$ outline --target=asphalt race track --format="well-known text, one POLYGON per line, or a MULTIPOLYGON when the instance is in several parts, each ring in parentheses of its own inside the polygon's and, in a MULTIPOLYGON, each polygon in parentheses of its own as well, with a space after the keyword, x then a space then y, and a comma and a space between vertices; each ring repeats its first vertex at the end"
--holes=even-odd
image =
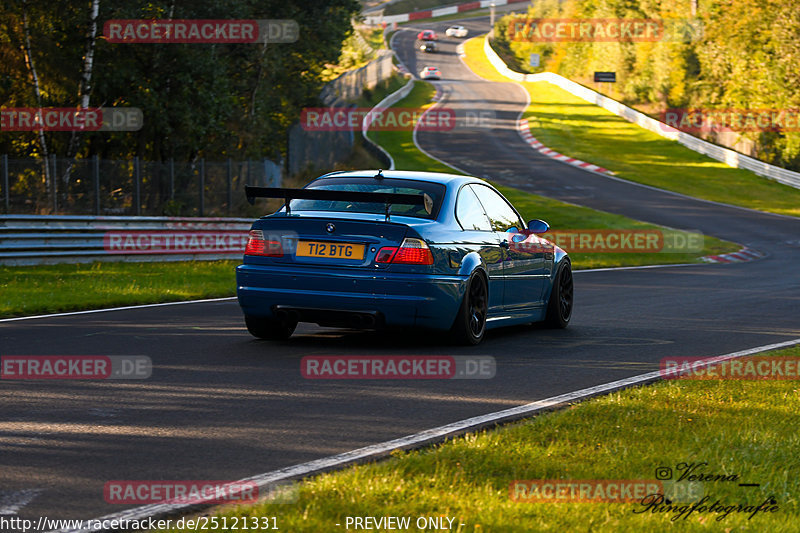
MULTIPOLYGON (((482 82, 462 65, 454 49, 461 40, 442 38, 440 53, 423 57, 413 46, 416 32, 404 30, 394 43, 412 73, 431 63, 442 70, 443 105, 459 109, 492 109, 496 114, 491 127, 444 132, 420 132, 419 142, 425 150, 470 172, 532 192, 677 228, 697 230, 746 245, 768 254, 768 258, 748 263, 591 272, 576 274, 576 308, 570 328, 558 331, 523 326, 492 331, 478 348, 457 347, 423 333, 381 334, 301 326, 290 340, 279 344, 255 340, 246 332, 236 300, 155 307, 0 323, 0 355, 147 355, 154 361, 152 379, 137 381, 3 381, 0 392, 0 504, 23 491, 37 490, 35 498, 18 512, 21 518, 93 518, 125 509, 103 501, 103 486, 109 480, 233 480, 372 444, 477 415, 658 369, 659 361, 664 356, 711 356, 800 337, 800 220, 707 203, 599 176, 541 156, 520 139, 514 123, 526 100, 518 85, 482 82), (300 358, 311 355, 412 354, 493 355, 498 363, 494 380, 411 381, 320 381, 301 377, 300 358)), ((471 30, 488 29, 488 19, 473 19, 466 23, 471 30)), ((446 24, 418 24, 415 29, 432 27, 443 36, 446 24)))

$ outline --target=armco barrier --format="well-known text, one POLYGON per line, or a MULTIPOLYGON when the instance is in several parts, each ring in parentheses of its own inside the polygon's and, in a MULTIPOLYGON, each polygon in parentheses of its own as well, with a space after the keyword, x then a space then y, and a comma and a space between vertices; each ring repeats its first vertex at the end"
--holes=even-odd
POLYGON ((392 93, 377 104, 364 118, 362 122, 362 134, 365 144, 372 153, 382 161, 386 162, 388 170, 395 170, 395 164, 391 154, 382 147, 368 138, 367 134, 369 127, 374 120, 375 115, 371 113, 377 109, 382 110, 388 108, 404 98, 410 93, 414 86, 415 81, 412 76, 403 87, 392 93))
POLYGON ((21 265, 107 261, 165 261, 231 259, 242 258, 252 219, 232 218, 109 217, 14 215, 0 216, 0 265, 21 265))
POLYGON ((402 14, 383 16, 385 15, 371 15, 367 14, 365 18, 365 24, 372 25, 400 23, 419 20, 467 12, 475 10, 488 8, 493 5, 497 7, 508 4, 528 2, 530 0, 481 0, 471 2, 402 14))
POLYGON ((778 167, 703 140, 654 119, 619 102, 552 72, 546 72, 534 74, 524 74, 511 70, 492 48, 488 39, 484 37, 484 50, 488 59, 501 74, 515 81, 524 82, 547 81, 586 101, 599 106, 625 119, 668 139, 675 140, 690 149, 733 167, 749 170, 759 175, 795 188, 800 188, 800 173, 778 167))

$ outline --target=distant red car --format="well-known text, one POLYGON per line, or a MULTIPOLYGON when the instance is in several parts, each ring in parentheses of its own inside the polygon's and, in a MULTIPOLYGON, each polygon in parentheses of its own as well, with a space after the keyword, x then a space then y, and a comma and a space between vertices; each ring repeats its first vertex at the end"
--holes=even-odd
POLYGON ((417 40, 432 41, 436 41, 438 38, 436 33, 432 30, 422 30, 417 36, 417 40))

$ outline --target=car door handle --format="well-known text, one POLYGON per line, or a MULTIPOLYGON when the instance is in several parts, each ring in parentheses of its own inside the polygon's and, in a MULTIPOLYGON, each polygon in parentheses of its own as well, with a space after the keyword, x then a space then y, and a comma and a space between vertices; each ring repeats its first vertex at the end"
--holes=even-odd
POLYGON ((501 241, 500 245, 502 248, 509 249, 510 247, 508 240, 505 239, 501 241))

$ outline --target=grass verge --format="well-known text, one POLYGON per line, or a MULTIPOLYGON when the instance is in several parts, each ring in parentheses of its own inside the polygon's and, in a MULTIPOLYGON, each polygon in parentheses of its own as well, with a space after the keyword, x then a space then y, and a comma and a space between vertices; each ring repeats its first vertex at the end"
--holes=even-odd
MULTIPOLYGON (((555 229, 655 229, 659 227, 622 216, 566 203, 495 184, 498 189, 514 204, 526 220, 537 218, 545 220, 555 229)), ((576 269, 663 264, 681 264, 699 261, 699 257, 737 251, 741 246, 705 235, 702 253, 572 253, 573 265, 576 269)), ((457 173, 451 168, 425 155, 413 143, 412 133, 408 131, 369 131, 369 138, 379 144, 393 156, 397 169, 457 173)), ((396 103, 396 107, 426 109, 433 105, 431 99, 436 91, 431 84, 418 81, 407 97, 396 103)))
MULTIPOLYGON (((785 215, 800 216, 800 190, 760 177, 749 171, 730 167, 644 129, 595 105, 589 103, 547 82, 526 82, 520 84, 530 93, 531 103, 524 115, 530 122, 532 135, 553 150, 612 170, 620 178, 661 188, 694 197, 785 215)), ((465 43, 465 62, 476 74, 493 81, 511 81, 498 73, 485 57, 482 36, 471 39, 465 43)))
MULTIPOLYGON (((800 387, 797 381, 695 381, 677 380, 624 390, 497 429, 467 435, 439 445, 410 452, 396 451, 391 459, 318 476, 297 485, 295 504, 262 503, 221 512, 230 522, 233 517, 275 516, 280 529, 294 532, 344 530, 347 517, 384 516, 411 517, 412 523, 420 516, 455 518, 453 529, 461 532, 664 531, 682 532, 731 531, 798 531, 800 480, 795 474, 800 466, 800 435, 795 429, 800 421, 800 387), (748 518, 749 513, 696 511, 680 514, 678 510, 656 512, 639 502, 514 502, 509 489, 513 480, 655 480, 657 468, 671 468, 674 480, 685 471, 680 464, 696 464, 696 473, 739 477, 731 481, 704 481, 702 487, 708 507, 718 499, 721 506, 758 505, 773 497, 778 510, 748 518), (738 483, 758 483, 757 487, 741 487, 738 483)), ((794 347, 768 355, 800 357, 800 348, 794 347)), ((688 480, 674 482, 677 489, 688 480)))

